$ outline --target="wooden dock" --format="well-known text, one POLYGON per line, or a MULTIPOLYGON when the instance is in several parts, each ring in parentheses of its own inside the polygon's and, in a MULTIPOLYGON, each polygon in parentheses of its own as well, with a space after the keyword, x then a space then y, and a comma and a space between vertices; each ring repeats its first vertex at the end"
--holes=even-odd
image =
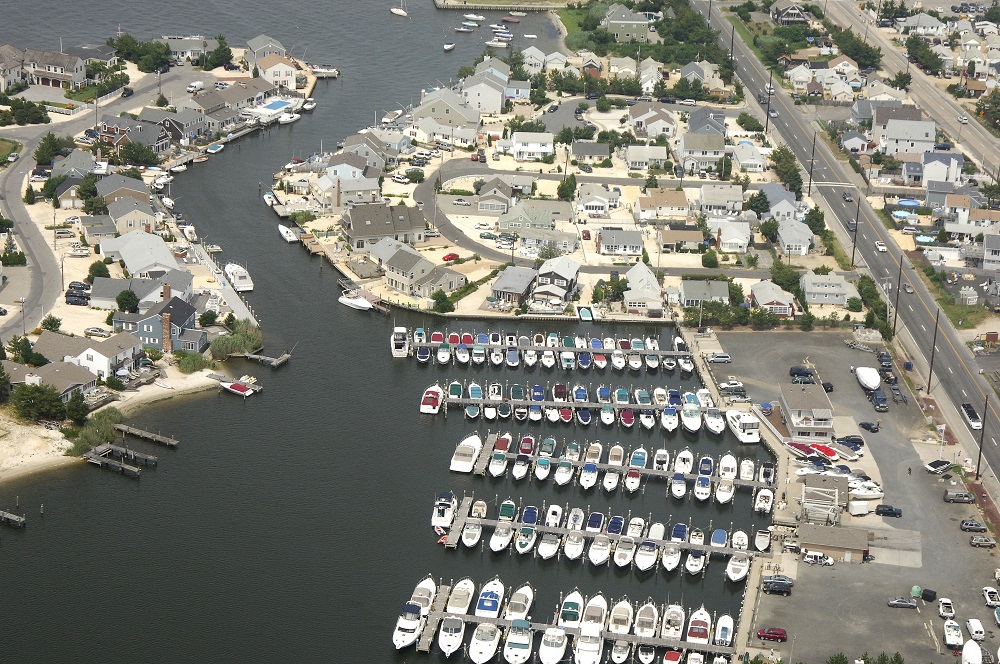
POLYGON ((325 253, 322 245, 313 233, 304 233, 300 236, 300 240, 303 246, 313 255, 325 253))
POLYGON ((423 630, 420 635, 416 648, 418 652, 429 653, 433 643, 435 634, 442 619, 447 615, 445 611, 451 590, 451 586, 445 585, 440 585, 438 589, 431 607, 423 630))
MULTIPOLYGON (((488 351, 494 349, 504 350, 515 349, 522 353, 528 350, 533 350, 540 355, 545 351, 551 351, 557 355, 564 352, 572 353, 577 355, 581 353, 599 354, 609 356, 616 352, 622 352, 625 356, 634 355, 654 355, 659 358, 693 358, 693 354, 689 351, 659 350, 637 350, 617 351, 613 349, 602 349, 567 347, 553 347, 533 344, 510 346, 504 343, 496 344, 482 344, 475 343, 468 345, 470 349, 474 346, 480 346, 488 351)), ((411 347, 415 348, 426 347, 435 352, 442 344, 427 342, 411 342, 411 347)))
POLYGON ((445 544, 447 548, 456 548, 461 538, 462 531, 469 516, 471 509, 474 500, 472 496, 465 496, 457 511, 447 538, 445 544))
MULTIPOLYGON (((90 463, 115 472, 135 478, 139 478, 141 474, 141 468, 128 464, 111 457, 113 452, 112 448, 118 446, 113 446, 109 444, 103 444, 84 454, 84 458, 90 463)), ((124 448, 116 448, 119 450, 124 450, 124 448)))
POLYGON ((493 453, 496 442, 499 437, 499 432, 495 433, 488 433, 483 447, 477 460, 473 470, 473 474, 485 476, 489 463, 493 453))
POLYGON ((291 352, 286 352, 277 358, 263 355, 246 353, 240 353, 232 354, 231 357, 239 357, 254 361, 271 368, 278 368, 284 365, 291 359, 291 352))
POLYGON ((0 510, 0 523, 11 527, 24 528, 26 525, 26 518, 22 516, 5 511, 0 510))
POLYGON ((156 433, 150 432, 126 425, 122 424, 116 424, 114 428, 121 433, 145 440, 157 443, 171 447, 175 447, 179 444, 178 440, 156 433))

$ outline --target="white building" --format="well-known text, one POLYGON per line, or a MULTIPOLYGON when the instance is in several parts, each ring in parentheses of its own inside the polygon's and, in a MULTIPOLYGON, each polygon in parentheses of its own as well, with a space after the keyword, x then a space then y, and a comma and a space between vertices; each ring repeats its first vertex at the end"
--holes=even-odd
POLYGON ((516 161, 537 161, 549 155, 554 155, 554 138, 552 132, 525 132, 514 132, 511 139, 513 156, 516 161))

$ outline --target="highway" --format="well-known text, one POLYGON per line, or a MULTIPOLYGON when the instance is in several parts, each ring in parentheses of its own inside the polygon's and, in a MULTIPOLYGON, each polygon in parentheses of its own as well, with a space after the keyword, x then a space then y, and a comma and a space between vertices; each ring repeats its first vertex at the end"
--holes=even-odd
MULTIPOLYGON (((934 345, 934 378, 928 388, 930 395, 943 398, 947 395, 956 404, 967 401, 973 404, 984 420, 984 459, 995 467, 1000 463, 1000 412, 996 398, 990 405, 988 414, 982 413, 986 395, 993 391, 979 371, 972 353, 962 342, 946 316, 941 315, 936 345, 933 341, 938 307, 931 294, 879 220, 865 198, 856 189, 854 173, 837 161, 821 136, 816 142, 813 196, 822 199, 837 214, 835 219, 827 218, 828 226, 840 224, 845 230, 860 209, 857 237, 857 252, 878 284, 891 283, 889 304, 895 300, 900 260, 903 260, 902 283, 911 285, 915 292, 900 294, 899 321, 913 340, 911 351, 928 361, 934 345), (841 196, 846 191, 854 191, 856 203, 847 203, 841 196), (885 242, 888 251, 880 252, 875 249, 875 241, 885 242)), ((771 128, 793 151, 801 164, 808 168, 813 137, 815 130, 797 110, 786 92, 775 84, 776 93, 771 101, 771 108, 777 111, 779 117, 770 119, 771 128)), ((769 74, 737 33, 734 54, 739 78, 743 81, 751 101, 766 88, 769 74)), ((716 7, 710 19, 712 27, 720 31, 722 45, 728 49, 731 25, 716 7)), ((693 5, 704 14, 710 4, 704 0, 693 0, 693 5)), ((915 385, 923 385, 927 377, 913 374, 915 385)), ((874 363, 873 356, 859 356, 859 363, 870 359, 874 363)))

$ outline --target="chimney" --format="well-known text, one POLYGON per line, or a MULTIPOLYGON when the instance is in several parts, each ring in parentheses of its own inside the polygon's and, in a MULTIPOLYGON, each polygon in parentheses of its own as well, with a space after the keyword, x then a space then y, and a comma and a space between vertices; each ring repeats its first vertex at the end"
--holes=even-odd
POLYGON ((168 283, 164 283, 162 289, 162 301, 166 302, 170 300, 171 296, 171 288, 168 283))
POLYGON ((173 351, 171 329, 171 315, 165 312, 162 316, 162 349, 164 353, 172 353, 173 351))

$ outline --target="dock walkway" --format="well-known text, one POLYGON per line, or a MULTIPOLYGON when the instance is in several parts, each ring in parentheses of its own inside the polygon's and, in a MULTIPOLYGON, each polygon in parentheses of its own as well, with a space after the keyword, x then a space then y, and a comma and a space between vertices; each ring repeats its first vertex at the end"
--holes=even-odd
POLYGON ((291 359, 291 352, 285 352, 277 358, 258 354, 246 353, 234 353, 230 357, 240 357, 257 362, 271 368, 278 368, 284 365, 291 359))
POLYGON ((197 253, 201 262, 209 267, 213 275, 216 279, 225 302, 237 319, 249 319, 255 326, 259 325, 248 306, 237 291, 230 284, 228 278, 209 253, 205 251, 203 246, 199 244, 192 244, 191 249, 197 253))
MULTIPOLYGON (((600 354, 608 356, 618 351, 614 350, 570 347, 553 347, 533 344, 510 346, 504 343, 496 344, 475 344, 471 346, 480 346, 488 351, 494 349, 505 351, 509 348, 513 348, 521 352, 533 350, 540 355, 543 351, 552 351, 557 355, 564 352, 569 352, 575 354, 585 353, 600 354)), ((677 358, 685 357, 689 358, 693 357, 691 351, 655 350, 637 350, 619 351, 625 355, 653 355, 661 359, 666 357, 677 358)), ((415 349, 425 347, 433 351, 438 349, 442 343, 424 342, 414 342, 410 345, 415 349)))
POLYGON ((494 450, 495 445, 500 433, 496 433, 488 433, 483 447, 473 469, 473 474, 478 475, 485 475, 494 450))
POLYGON ((419 638, 416 648, 417 652, 429 652, 434 641, 434 636, 442 619, 448 614, 445 611, 452 587, 447 585, 438 586, 438 590, 433 603, 431 607, 423 630, 419 638))
MULTIPOLYGON (((88 462, 98 466, 130 477, 139 478, 141 474, 141 468, 117 460, 117 458, 130 458, 138 454, 117 446, 102 444, 83 455, 88 462)), ((155 457, 152 457, 154 463, 145 465, 155 465, 155 457)), ((148 457, 152 455, 140 455, 140 457, 148 457)))
POLYGON ((22 516, 5 511, 0 510, 0 523, 13 527, 23 528, 26 524, 26 518, 22 516))
POLYGON ((176 439, 156 433, 150 432, 122 424, 116 424, 114 429, 124 434, 172 447, 176 447, 180 442, 176 439))

